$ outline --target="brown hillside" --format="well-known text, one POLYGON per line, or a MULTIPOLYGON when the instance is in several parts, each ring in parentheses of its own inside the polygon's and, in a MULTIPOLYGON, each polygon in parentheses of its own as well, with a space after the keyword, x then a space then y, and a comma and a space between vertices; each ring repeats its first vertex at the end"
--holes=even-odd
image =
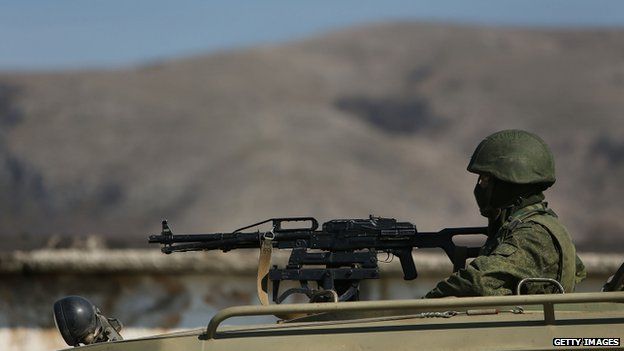
POLYGON ((482 224, 471 193, 476 178, 464 171, 473 148, 486 134, 505 128, 524 128, 540 134, 554 149, 559 180, 546 196, 575 236, 588 249, 624 249, 624 191, 620 185, 624 172, 624 30, 526 30, 403 23, 361 27, 299 42, 210 55, 120 70, 41 74, 0 74, 0 192, 0 233, 5 237, 20 236, 22 242, 12 241, 14 247, 49 234, 102 234, 136 244, 144 242, 147 231, 158 231, 160 217, 168 217, 175 230, 200 232, 232 229, 264 218, 294 215, 312 215, 321 218, 362 217, 372 213, 415 222, 423 229, 482 224))

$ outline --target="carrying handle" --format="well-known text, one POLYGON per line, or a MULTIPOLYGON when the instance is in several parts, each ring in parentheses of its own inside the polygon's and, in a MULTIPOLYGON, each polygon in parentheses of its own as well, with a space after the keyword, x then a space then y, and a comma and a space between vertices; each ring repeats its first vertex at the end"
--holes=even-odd
POLYGON ((319 226, 318 222, 315 218, 311 217, 291 217, 287 218, 275 218, 271 219, 273 226, 273 232, 286 232, 291 231, 306 230, 315 231, 319 226), (282 228, 282 224, 289 222, 309 222, 309 226, 296 228, 290 228, 286 229, 282 228))
POLYGON ((285 232, 303 230, 308 230, 315 231, 319 226, 318 222, 315 218, 311 217, 286 217, 284 218, 273 218, 261 221, 238 229, 232 232, 234 233, 239 232, 243 230, 251 228, 267 223, 271 222, 273 227, 273 232, 285 232), (283 229, 281 224, 286 222, 310 222, 310 226, 306 227, 289 229, 283 229))

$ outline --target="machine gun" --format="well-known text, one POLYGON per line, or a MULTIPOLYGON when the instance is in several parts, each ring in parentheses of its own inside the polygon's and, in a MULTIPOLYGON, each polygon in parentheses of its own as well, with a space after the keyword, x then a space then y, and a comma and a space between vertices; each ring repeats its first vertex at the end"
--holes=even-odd
POLYGON ((173 234, 166 221, 162 221, 162 231, 160 235, 151 235, 148 242, 162 244, 161 251, 165 253, 207 250, 221 250, 225 252, 235 249, 248 248, 261 248, 258 276, 258 294, 263 304, 268 304, 267 291, 267 279, 272 282, 272 298, 275 303, 280 303, 293 293, 303 293, 313 302, 330 301, 350 301, 359 299, 359 283, 364 279, 379 279, 378 254, 382 253, 397 256, 400 260, 405 281, 417 278, 417 272, 412 255, 412 248, 442 248, 452 262, 454 271, 464 267, 467 258, 478 256, 479 247, 457 246, 453 241, 453 236, 462 235, 487 234, 487 227, 446 228, 438 232, 418 232, 415 225, 408 222, 399 222, 394 219, 371 216, 367 219, 339 219, 325 222, 320 230, 318 221, 311 217, 273 218, 238 229, 230 233, 196 234, 173 234), (272 248, 292 250, 286 268, 274 266, 268 270, 272 248), (279 295, 279 287, 281 281, 298 281, 301 288, 292 288, 279 295), (271 223, 272 231, 243 232, 266 223, 271 223), (283 228, 284 223, 307 222, 308 225, 295 228, 283 228), (317 284, 316 288, 309 287, 311 281, 317 284))

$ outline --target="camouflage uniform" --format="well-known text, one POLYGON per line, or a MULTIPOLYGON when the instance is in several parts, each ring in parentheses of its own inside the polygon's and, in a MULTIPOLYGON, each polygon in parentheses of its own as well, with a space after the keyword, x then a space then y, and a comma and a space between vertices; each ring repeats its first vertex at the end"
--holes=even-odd
MULTIPOLYGON (((522 131, 512 130, 495 133, 484 140, 477 148, 468 167, 470 172, 490 175, 511 190, 508 197, 514 201, 510 204, 500 200, 505 206, 496 203, 490 195, 486 202, 478 197, 476 187, 475 192, 482 214, 489 217, 489 238, 481 249, 480 256, 473 260, 466 268, 454 273, 428 293, 425 297, 501 295, 515 294, 517 284, 524 278, 535 277, 555 279, 561 283, 567 293, 573 291, 575 284, 584 278, 586 274, 584 266, 576 254, 574 246, 565 228, 561 225, 553 211, 549 209, 541 191, 554 183, 554 163, 552 155, 544 142, 535 135, 522 131)), ((550 293, 556 290, 554 286, 542 283, 528 283, 522 292, 531 294, 550 293)), ((505 188, 499 185, 499 190, 505 188)))

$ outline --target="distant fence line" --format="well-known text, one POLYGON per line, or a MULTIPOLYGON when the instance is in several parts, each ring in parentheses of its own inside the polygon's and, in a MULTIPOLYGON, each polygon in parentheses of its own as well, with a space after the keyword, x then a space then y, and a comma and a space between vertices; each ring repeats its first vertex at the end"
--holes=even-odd
MULTIPOLYGON (((233 251, 226 254, 219 252, 191 252, 166 255, 157 250, 134 249, 112 250, 80 250, 74 249, 19 251, 0 253, 0 274, 10 275, 33 274, 91 274, 95 273, 104 274, 125 273, 148 274, 199 273, 239 275, 254 274, 257 268, 257 253, 249 251, 233 251)), ((624 254, 579 253, 590 275, 612 275, 624 261, 624 254)), ((450 272, 453 266, 444 254, 438 253, 414 251, 414 259, 420 275, 438 275, 450 272)), ((397 258, 390 264, 380 263, 380 267, 386 274, 397 275, 401 273, 397 258)), ((282 251, 274 253, 274 262, 286 262, 289 253, 282 251)), ((384 254, 379 254, 382 260, 384 254)))

